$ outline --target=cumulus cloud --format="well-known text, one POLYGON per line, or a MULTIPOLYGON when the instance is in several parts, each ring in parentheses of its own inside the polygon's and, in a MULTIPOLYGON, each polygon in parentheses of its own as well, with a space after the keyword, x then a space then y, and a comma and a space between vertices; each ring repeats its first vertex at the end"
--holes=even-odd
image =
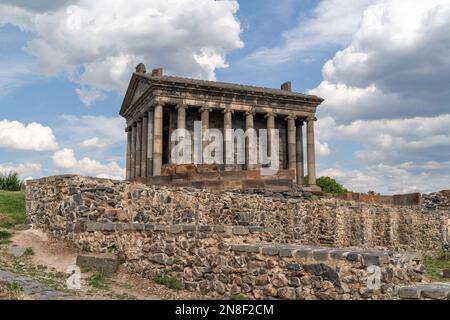
POLYGON ((104 144, 106 140, 109 145, 116 145, 124 142, 126 138, 124 131, 125 127, 125 120, 121 117, 89 116, 62 115, 60 118, 60 125, 54 129, 69 142, 76 144, 82 143, 91 140, 91 141, 87 142, 91 147, 93 142, 98 145, 98 143, 104 144), (92 140, 93 137, 99 140, 92 141, 92 140))
POLYGON ((450 28, 450 0, 412 1, 390 0, 371 6, 364 12, 361 24, 348 47, 340 51, 323 66, 324 81, 315 89, 310 92, 327 98, 320 115, 330 115, 340 122, 362 119, 401 118, 417 116, 436 116, 450 112, 448 102, 450 98, 450 61, 449 57, 450 47, 450 36, 447 32, 450 28))
POLYGON ((64 173, 81 174, 79 175, 93 176, 103 178, 115 179, 119 180, 124 179, 125 173, 125 169, 121 168, 116 161, 103 164, 88 157, 85 157, 79 160, 76 158, 75 153, 72 149, 65 148, 55 152, 53 156, 53 164, 58 168, 64 171, 64 173))
POLYGON ((404 168, 403 166, 392 166, 381 164, 366 167, 361 170, 348 170, 340 168, 329 168, 319 172, 320 175, 333 177, 347 188, 355 192, 366 192, 370 190, 374 190, 383 194, 391 194, 419 192, 424 193, 435 192, 443 189, 448 188, 448 177, 437 172, 422 170, 424 171, 413 172, 404 168))
POLYGON ((362 147, 354 154, 363 165, 361 169, 335 168, 323 172, 340 178, 352 188, 364 191, 371 189, 388 192, 429 191, 446 188, 450 179, 450 169, 448 162, 450 155, 450 111, 448 102, 450 98, 450 61, 449 57, 450 47, 450 0, 413 1, 381 0, 365 9, 361 22, 348 45, 323 66, 323 82, 310 92, 326 99, 319 109, 318 138, 322 141, 346 141, 355 143, 362 147))
POLYGON ((17 172, 21 178, 39 175, 41 172, 41 164, 35 163, 24 163, 20 164, 6 163, 0 163, 0 174, 7 174, 11 172, 17 172))
POLYGON ((362 14, 369 5, 375 3, 377 0, 322 0, 315 8, 310 16, 302 16, 300 17, 298 26, 284 33, 282 37, 282 43, 280 46, 268 48, 261 48, 249 56, 250 60, 266 64, 277 64, 284 63, 303 55, 306 60, 311 59, 311 54, 325 48, 333 45, 338 46, 346 45, 350 41, 353 34, 360 23, 362 14))
POLYGON ((232 50, 243 46, 240 36, 240 24, 235 15, 238 9, 238 1, 190 0, 117 0, 113 2, 106 0, 93 1, 85 0, 72 0, 56 4, 52 1, 4 1, 0 2, 0 24, 10 23, 33 33, 34 37, 27 43, 26 51, 38 61, 34 70, 45 75, 64 75, 81 86, 77 92, 84 104, 89 104, 103 97, 104 92, 115 91, 123 93, 133 68, 142 60, 150 67, 164 67, 168 73, 209 79, 215 79, 215 69, 226 67, 226 54, 232 50))
POLYGON ((90 148, 100 148, 100 149, 104 148, 108 146, 108 144, 106 143, 101 142, 99 138, 97 137, 92 137, 94 138, 87 139, 81 142, 80 145, 81 147, 90 148))
POLYGON ((0 123, 0 147, 22 150, 41 151, 55 150, 58 146, 55 137, 51 128, 34 122, 27 125, 22 124, 21 122, 15 121, 2 120, 0 123))

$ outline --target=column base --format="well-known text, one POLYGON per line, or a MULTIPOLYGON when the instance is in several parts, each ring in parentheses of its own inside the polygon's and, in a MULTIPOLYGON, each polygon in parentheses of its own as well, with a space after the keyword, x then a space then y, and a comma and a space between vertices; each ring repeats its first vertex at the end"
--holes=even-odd
POLYGON ((307 192, 318 193, 322 192, 322 190, 319 186, 315 185, 297 185, 298 188, 302 191, 307 192))

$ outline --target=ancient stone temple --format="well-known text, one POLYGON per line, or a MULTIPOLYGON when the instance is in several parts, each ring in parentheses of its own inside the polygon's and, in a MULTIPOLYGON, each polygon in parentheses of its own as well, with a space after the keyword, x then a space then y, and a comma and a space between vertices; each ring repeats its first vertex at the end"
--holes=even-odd
MULTIPOLYGON (((316 109, 324 100, 316 96, 292 92, 290 82, 283 83, 280 89, 276 89, 200 80, 164 75, 162 69, 154 69, 149 74, 141 62, 133 74, 119 114, 127 120, 127 154, 126 175, 128 180, 143 182, 149 184, 184 186, 217 189, 290 189, 295 185, 308 190, 316 191, 321 190, 316 185, 314 126, 316 109), (278 169, 275 175, 262 175, 259 169, 265 165, 251 163, 249 159, 254 153, 250 147, 249 137, 245 137, 245 159, 240 163, 237 159, 239 155, 233 152, 236 162, 231 164, 227 161, 206 164, 194 159, 194 156, 184 163, 174 163, 171 151, 177 143, 172 140, 175 129, 186 129, 199 142, 202 150, 210 143, 202 136, 196 138, 194 130, 197 122, 202 130, 217 129, 224 133, 228 130, 245 130, 253 129, 261 139, 261 129, 277 131, 278 135, 276 139, 279 147, 277 161, 278 169), (308 177, 308 186, 303 184, 305 173, 308 177)), ((271 152, 270 146, 274 143, 274 136, 267 134, 267 155, 271 152)), ((224 150, 228 144, 224 141, 224 150)))

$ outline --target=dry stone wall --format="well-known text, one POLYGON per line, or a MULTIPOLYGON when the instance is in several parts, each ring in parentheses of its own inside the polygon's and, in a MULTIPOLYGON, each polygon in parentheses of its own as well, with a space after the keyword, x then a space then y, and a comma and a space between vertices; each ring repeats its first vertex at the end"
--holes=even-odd
POLYGON ((142 184, 74 176, 57 176, 26 182, 27 221, 46 230, 54 236, 72 242, 81 249, 94 252, 112 252, 121 256, 129 270, 147 277, 174 277, 184 287, 192 290, 211 291, 223 296, 242 293, 252 298, 275 297, 286 299, 324 298, 361 299, 393 297, 398 287, 422 280, 420 258, 407 252, 396 254, 391 250, 441 250, 447 241, 448 213, 448 198, 437 194, 425 196, 420 207, 391 207, 382 205, 351 202, 330 198, 319 198, 307 193, 292 192, 278 193, 253 193, 209 192, 185 188, 150 187, 142 184), (374 290, 370 284, 372 280, 379 283, 374 290), (380 278, 372 278, 376 272, 380 278))

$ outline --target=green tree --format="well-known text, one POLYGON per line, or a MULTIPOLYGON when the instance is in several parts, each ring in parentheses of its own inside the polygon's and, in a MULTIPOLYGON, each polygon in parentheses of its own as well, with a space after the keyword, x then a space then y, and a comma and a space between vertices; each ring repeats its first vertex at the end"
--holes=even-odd
MULTIPOLYGON (((319 187, 321 187, 322 191, 326 193, 337 194, 344 193, 348 192, 348 190, 334 179, 326 176, 325 176, 318 178, 316 182, 319 187)), ((308 177, 306 176, 304 180, 305 185, 309 184, 308 183, 308 177)))
POLYGON ((14 172, 10 172, 6 174, 0 172, 0 190, 11 191, 20 191, 23 185, 23 183, 19 178, 18 173, 14 172))

